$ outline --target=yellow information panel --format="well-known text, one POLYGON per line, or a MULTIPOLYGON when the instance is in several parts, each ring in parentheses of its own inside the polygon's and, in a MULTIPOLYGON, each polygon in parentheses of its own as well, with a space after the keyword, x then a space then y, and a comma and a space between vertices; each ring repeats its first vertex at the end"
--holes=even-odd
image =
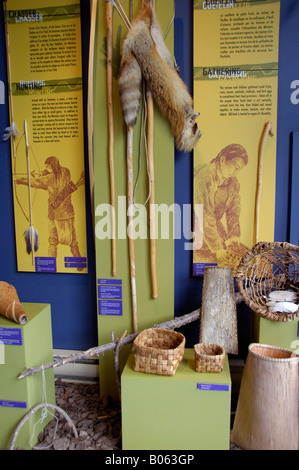
POLYGON ((7 51, 7 60, 10 106, 10 125, 4 138, 11 138, 15 228, 18 271, 25 271, 54 273, 58 272, 87 273, 86 222, 85 212, 83 110, 82 99, 81 31, 80 0, 30 0, 26 2, 19 0, 7 0, 4 5, 7 51))
POLYGON ((275 203, 277 100, 279 32, 280 1, 254 1, 224 0, 210 1, 194 0, 194 91, 195 109, 200 111, 200 127, 203 134, 194 154, 195 248, 193 258, 193 275, 203 275, 206 266, 229 266, 235 271, 243 254, 258 241, 273 241, 274 235, 275 203))

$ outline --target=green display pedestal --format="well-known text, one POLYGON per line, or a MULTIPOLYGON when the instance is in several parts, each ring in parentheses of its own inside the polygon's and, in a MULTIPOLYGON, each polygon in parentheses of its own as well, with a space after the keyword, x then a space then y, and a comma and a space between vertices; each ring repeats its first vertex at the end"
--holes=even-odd
POLYGON ((231 380, 228 359, 226 355, 223 371, 219 373, 199 373, 194 370, 194 354, 193 349, 186 349, 183 360, 179 366, 175 375, 171 377, 135 372, 133 368, 134 362, 134 355, 130 355, 122 374, 121 380, 122 390, 122 436, 123 450, 228 450, 230 439, 231 380))
MULTIPOLYGON (((0 316, 0 338, 1 342, 0 373, 0 449, 8 449, 10 445, 14 432, 22 418, 35 406, 44 402, 43 375, 38 373, 19 380, 18 375, 27 368, 36 367, 51 362, 53 358, 51 317, 50 305, 44 304, 22 303, 28 317, 28 322, 24 325, 20 325, 0 316)), ((53 417, 49 415, 42 423, 35 424, 41 419, 42 410, 39 410, 27 421, 21 429, 16 440, 14 448, 29 449, 36 444, 38 434, 53 417)), ((55 405, 55 396, 54 373, 53 368, 45 371, 45 391, 48 403, 55 405)))
POLYGON ((254 319, 253 341, 258 343, 276 346, 285 348, 291 350, 298 350, 299 345, 298 330, 298 325, 299 319, 288 322, 277 322, 263 318, 255 314, 254 319))

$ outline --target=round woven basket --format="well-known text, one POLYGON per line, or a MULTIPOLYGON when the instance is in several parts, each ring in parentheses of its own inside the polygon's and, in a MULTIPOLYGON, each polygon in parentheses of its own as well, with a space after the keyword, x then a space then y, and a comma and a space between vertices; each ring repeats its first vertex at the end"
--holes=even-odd
POLYGON ((221 346, 214 343, 199 343, 194 345, 195 367, 196 372, 209 372, 207 373, 221 372, 223 369, 223 363, 225 355, 225 351, 221 346))
POLYGON ((298 293, 299 291, 299 247, 288 243, 280 242, 264 243, 257 243, 242 259, 236 274, 236 282, 240 293, 245 303, 257 314, 270 320, 281 322, 294 320, 299 317, 298 293), (269 299, 269 293, 278 290, 289 290, 294 292, 297 298, 295 302, 298 306, 297 310, 291 313, 279 312, 273 312, 271 308, 266 305, 269 299))
POLYGON ((140 372, 169 376, 174 375, 184 355, 185 343, 186 342, 185 338, 181 333, 170 330, 156 328, 152 328, 141 332, 134 341, 134 370, 140 372))

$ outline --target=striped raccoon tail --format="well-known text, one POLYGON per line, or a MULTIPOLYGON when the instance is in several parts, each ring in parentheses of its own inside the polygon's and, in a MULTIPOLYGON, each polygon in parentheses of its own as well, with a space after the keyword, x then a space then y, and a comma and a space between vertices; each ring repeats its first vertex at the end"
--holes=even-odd
POLYGON ((120 66, 120 72, 118 84, 122 109, 125 122, 128 127, 133 127, 135 126, 140 105, 142 76, 138 62, 130 51, 126 51, 124 48, 120 66))

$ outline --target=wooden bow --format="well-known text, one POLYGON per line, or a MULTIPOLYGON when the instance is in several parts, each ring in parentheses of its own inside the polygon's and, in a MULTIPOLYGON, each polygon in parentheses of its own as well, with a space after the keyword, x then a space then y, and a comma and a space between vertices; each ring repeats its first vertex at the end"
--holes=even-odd
POLYGON ((97 0, 91 0, 91 11, 90 34, 89 57, 88 82, 88 97, 87 110, 88 132, 88 148, 89 170, 89 177, 91 208, 91 212, 93 228, 93 234, 95 233, 94 210, 94 172, 93 149, 93 131, 94 123, 93 100, 93 83, 94 61, 95 30, 96 28, 97 6, 97 0))

